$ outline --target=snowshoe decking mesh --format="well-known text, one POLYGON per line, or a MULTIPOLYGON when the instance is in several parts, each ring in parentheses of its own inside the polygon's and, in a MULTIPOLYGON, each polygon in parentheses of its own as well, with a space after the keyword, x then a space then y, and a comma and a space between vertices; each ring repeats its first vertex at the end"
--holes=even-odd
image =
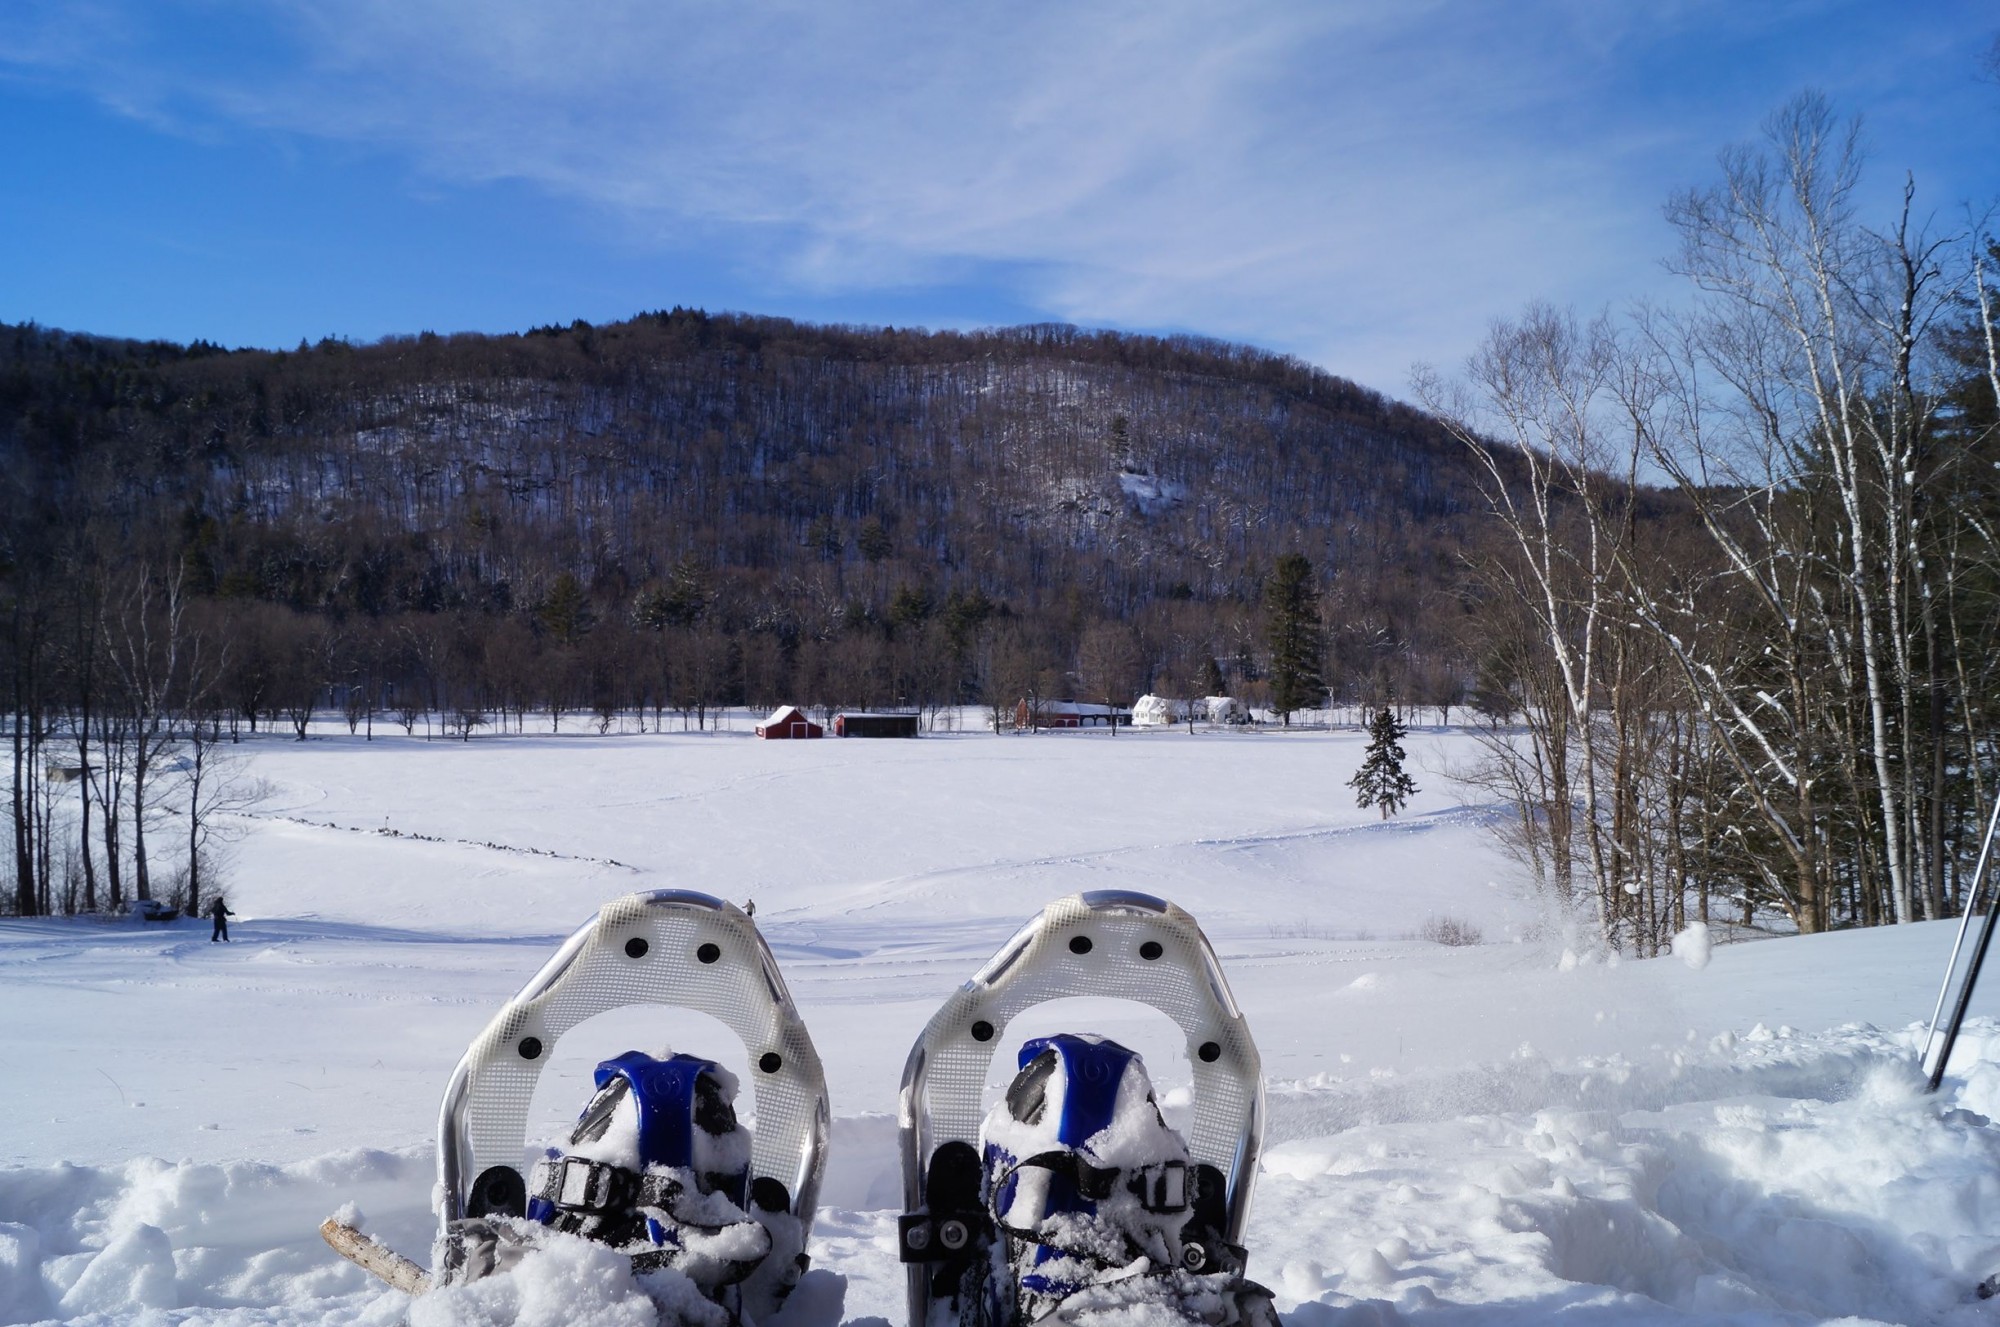
POLYGON ((441 1108, 439 1138, 440 1221, 446 1224, 465 1215, 471 1184, 491 1167, 523 1167, 528 1112, 537 1080, 559 1039, 578 1023, 608 1010, 640 1004, 691 1009, 715 1017, 739 1037, 747 1052, 756 1117, 751 1160, 751 1180, 768 1177, 785 1185, 793 1214, 809 1227, 823 1168, 828 1119, 821 1063, 765 942, 747 916, 722 900, 691 891, 665 890, 629 895, 610 903, 577 932, 475 1040, 455 1071, 441 1108))
MULTIPOLYGON (((899 1111, 906 1208, 913 1213, 923 1206, 925 1169, 938 1147, 955 1139, 976 1145, 984 1113, 982 1097, 992 1057, 1002 1045, 1007 1024, 1025 1009, 1062 997, 1120 998, 1151 1006, 1173 1019, 1186 1035, 1194 1098, 1188 1153, 1195 1162, 1214 1166, 1228 1181, 1228 1240, 1240 1242, 1261 1142, 1264 1103, 1260 1057, 1209 943, 1190 914, 1155 897, 1121 890, 1078 894, 1050 903, 934 1014, 912 1050, 904 1074, 899 1111)), ((925 1323, 929 1313, 924 1266, 910 1266, 911 1323, 925 1323)))

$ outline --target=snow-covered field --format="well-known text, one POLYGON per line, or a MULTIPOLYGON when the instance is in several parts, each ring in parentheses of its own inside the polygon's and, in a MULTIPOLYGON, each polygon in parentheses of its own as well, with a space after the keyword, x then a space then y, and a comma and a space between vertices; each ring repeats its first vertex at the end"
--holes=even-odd
MULTIPOLYGON (((1921 1096, 1911 1025, 1928 1014, 1952 934, 1938 925, 1717 947, 1709 965, 1582 959, 1488 840, 1489 809, 1466 804, 1447 771, 1472 753, 1464 737, 1419 733, 1408 742, 1423 794, 1390 823, 1354 809, 1344 782, 1359 760, 1359 734, 1174 732, 763 744, 739 733, 361 741, 331 727, 306 744, 259 738, 250 767, 274 788, 236 852, 231 946, 209 944, 207 926, 0 922, 0 1323, 399 1323, 410 1308, 322 1245, 317 1222, 351 1200, 380 1237, 422 1258, 430 1237, 431 1148, 438 1097, 464 1045, 567 932, 615 894, 668 885, 751 899, 826 1062, 837 1120, 808 1283, 790 1327, 902 1318, 893 1099, 908 1046, 937 1004, 1043 903, 1077 889, 1136 888, 1193 911, 1217 946, 1265 1056, 1272 1127, 1248 1238, 1253 1265, 1294 1327, 1414 1320, 1805 1323, 1845 1317, 1930 1323, 1983 1321, 1993 1312, 1968 1292, 2000 1259, 2000 1070, 2000 1000, 1983 999, 1944 1094, 1921 1096), (1434 914, 1477 925, 1486 943, 1449 949, 1413 937, 1434 914)), ((581 1105, 590 1064, 627 1047, 670 1044, 746 1067, 729 1034, 699 1017, 624 1014, 588 1024, 557 1050, 535 1108, 551 1133, 581 1105)), ((1146 1010, 1079 1000, 1018 1019, 1009 1040, 1063 1028, 1101 1030, 1137 1046, 1168 1094, 1189 1077, 1170 1024, 1146 1010)), ((589 1296, 522 1308, 523 1323, 592 1322, 589 1296)))

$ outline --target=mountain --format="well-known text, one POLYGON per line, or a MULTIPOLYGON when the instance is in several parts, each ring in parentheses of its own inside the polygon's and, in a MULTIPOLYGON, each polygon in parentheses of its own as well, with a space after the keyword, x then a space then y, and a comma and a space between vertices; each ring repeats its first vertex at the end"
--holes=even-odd
POLYGON ((1450 692, 1465 672, 1454 643, 1482 503, 1464 450, 1422 413, 1290 358, 1191 337, 1158 338, 1045 326, 965 333, 821 326, 678 309, 605 326, 544 327, 521 335, 425 335, 270 352, 104 339, 25 326, 0 327, 0 459, 13 501, 4 536, 19 579, 81 542, 102 566, 177 567, 195 597, 248 613, 368 627, 439 618, 527 629, 536 651, 618 632, 700 628, 735 650, 776 654, 760 680, 789 695, 808 655, 849 639, 946 632, 946 697, 976 692, 998 627, 1051 690, 1097 687, 1082 663, 1087 637, 1119 637, 1116 690, 1161 687, 1194 656, 1221 658, 1236 684, 1256 683, 1260 580, 1279 554, 1305 552, 1321 578, 1335 689, 1397 688, 1408 699, 1450 692))

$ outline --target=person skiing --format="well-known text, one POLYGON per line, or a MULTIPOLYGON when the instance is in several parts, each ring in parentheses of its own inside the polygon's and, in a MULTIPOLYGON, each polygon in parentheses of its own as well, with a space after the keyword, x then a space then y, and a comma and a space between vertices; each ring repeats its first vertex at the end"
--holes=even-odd
POLYGON ((227 908, 223 899, 219 896, 212 899, 208 912, 213 922, 211 942, 221 941, 228 942, 229 938, 226 917, 233 915, 233 911, 227 908))

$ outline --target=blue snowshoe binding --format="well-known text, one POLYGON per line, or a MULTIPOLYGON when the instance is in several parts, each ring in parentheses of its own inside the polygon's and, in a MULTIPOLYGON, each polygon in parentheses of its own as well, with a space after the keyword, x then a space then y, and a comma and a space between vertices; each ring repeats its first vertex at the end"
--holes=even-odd
POLYGON ((1018 1327, 1033 1323, 1081 1323, 1099 1315, 1143 1312, 1155 1320, 1276 1326, 1268 1290, 1242 1279, 1244 1251, 1223 1240, 1222 1190, 1213 1173, 1190 1162, 1186 1142, 1162 1117, 1141 1057, 1114 1041, 1091 1035, 1060 1034, 1029 1040, 1019 1050, 1019 1072, 982 1129, 983 1236, 989 1241, 977 1306, 983 1327, 1018 1327))
POLYGON ((732 1291, 772 1259, 796 1269, 803 1252, 803 1231, 777 1181, 749 1177, 750 1139, 735 1117, 736 1078, 714 1062, 681 1053, 661 1059, 631 1051, 596 1067, 596 1091, 562 1150, 552 1148, 530 1174, 528 1220, 607 1244, 629 1256, 637 1273, 669 1267, 688 1276, 706 1297, 735 1310, 732 1291))
POLYGON ((594 1074, 595 1091, 562 1148, 550 1147, 528 1176, 525 1221, 495 1214, 458 1222, 456 1260, 464 1280, 506 1271, 553 1231, 606 1244, 629 1259, 635 1275, 670 1270, 688 1278, 701 1295, 741 1322, 747 1305, 769 1312, 783 1297, 805 1266, 803 1223, 789 1211, 789 1197, 776 1179, 750 1177, 751 1138, 735 1116, 736 1078, 716 1062, 681 1053, 658 1058, 634 1050, 598 1064, 594 1074))

